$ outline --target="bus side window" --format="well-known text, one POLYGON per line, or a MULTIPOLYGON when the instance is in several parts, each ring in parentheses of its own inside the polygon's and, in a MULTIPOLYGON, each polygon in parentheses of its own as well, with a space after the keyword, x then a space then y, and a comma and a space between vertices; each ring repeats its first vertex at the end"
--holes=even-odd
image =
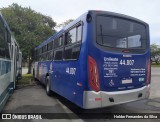
POLYGON ((63 52, 63 36, 61 36, 57 38, 54 42, 54 49, 55 47, 54 54, 54 60, 62 60, 63 52))
POLYGON ((80 51, 81 46, 82 34, 82 25, 79 25, 77 28, 77 36, 76 34, 77 38, 77 42, 72 49, 72 59, 78 59, 80 51))
POLYGON ((42 48, 40 48, 39 51, 39 61, 42 61, 42 48))
POLYGON ((54 59, 57 60, 62 60, 62 50, 57 50, 56 49, 55 54, 54 58, 55 57, 54 59))
POLYGON ((69 46, 65 46, 64 55, 64 59, 71 59, 72 57, 72 48, 69 46))
POLYGON ((6 44, 5 39, 5 29, 4 24, 2 20, 2 18, 0 18, 0 57, 3 57, 4 59, 5 55, 5 49, 6 45, 5 42, 6 44))
POLYGON ((47 58, 44 60, 52 60, 52 51, 53 45, 53 41, 52 41, 47 44, 45 56, 47 58))
POLYGON ((69 32, 66 33, 66 45, 68 45, 76 42, 76 28, 71 29, 69 32))
POLYGON ((65 42, 64 55, 64 59, 74 59, 72 60, 78 59, 80 51, 82 36, 82 25, 78 25, 80 26, 75 27, 66 33, 65 38, 65 42))
POLYGON ((47 60, 47 45, 45 45, 45 49, 43 50, 45 50, 44 55, 44 60, 47 60))
POLYGON ((79 25, 77 28, 77 40, 78 42, 82 40, 82 25, 79 25))
POLYGON ((49 43, 45 46, 47 46, 46 49, 46 60, 49 60, 48 55, 49 57, 49 50, 48 46, 49 48, 49 43))
POLYGON ((64 51, 64 59, 72 59, 72 46, 74 42, 75 44, 76 40, 76 27, 72 29, 65 34, 65 46, 66 44, 64 51))
POLYGON ((51 50, 47 53, 48 57, 47 60, 52 60, 52 51, 51 50))

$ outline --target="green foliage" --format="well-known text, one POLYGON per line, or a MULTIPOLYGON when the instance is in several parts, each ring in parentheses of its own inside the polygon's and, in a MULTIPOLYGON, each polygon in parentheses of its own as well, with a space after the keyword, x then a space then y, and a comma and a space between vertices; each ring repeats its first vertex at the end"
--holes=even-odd
POLYGON ((59 30, 66 26, 67 25, 74 20, 72 19, 68 19, 70 20, 67 20, 61 23, 56 26, 56 29, 59 30))
POLYGON ((55 33, 55 32, 54 28, 56 24, 52 19, 51 17, 44 15, 43 15, 40 13, 38 13, 30 8, 31 7, 22 7, 17 4, 12 4, 12 5, 6 8, 1 8, 1 11, 6 20, 10 27, 12 32, 16 39, 19 44, 23 54, 23 59, 26 60, 27 60, 27 58, 31 57, 31 50, 35 47, 37 46, 49 37, 55 33))
POLYGON ((159 58, 160 54, 160 46, 155 44, 151 44, 150 48, 151 50, 151 58, 154 62, 155 61, 156 64, 160 63, 160 56, 159 58))

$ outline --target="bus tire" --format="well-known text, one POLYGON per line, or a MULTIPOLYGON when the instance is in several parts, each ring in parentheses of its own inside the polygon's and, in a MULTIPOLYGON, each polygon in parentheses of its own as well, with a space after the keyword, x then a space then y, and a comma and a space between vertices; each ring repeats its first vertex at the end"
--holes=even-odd
POLYGON ((49 96, 51 96, 51 85, 50 80, 48 75, 46 78, 46 94, 49 96))

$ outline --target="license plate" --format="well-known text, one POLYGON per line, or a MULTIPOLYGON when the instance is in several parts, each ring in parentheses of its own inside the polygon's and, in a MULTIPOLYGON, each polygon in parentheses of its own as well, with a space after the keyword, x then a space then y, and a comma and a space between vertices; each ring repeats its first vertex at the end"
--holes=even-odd
POLYGON ((122 84, 125 84, 132 83, 132 79, 124 79, 126 80, 122 80, 122 84))

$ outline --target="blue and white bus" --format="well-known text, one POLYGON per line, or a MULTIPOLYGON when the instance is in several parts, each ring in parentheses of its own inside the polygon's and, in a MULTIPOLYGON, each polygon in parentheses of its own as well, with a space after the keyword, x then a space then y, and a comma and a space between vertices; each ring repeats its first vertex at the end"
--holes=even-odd
POLYGON ((90 10, 82 15, 78 18, 69 24, 60 31, 51 37, 35 48, 34 77, 44 84, 45 84, 47 94, 50 95, 51 91, 53 91, 64 97, 79 106, 86 109, 95 108, 99 108, 138 100, 145 99, 149 97, 150 89, 150 79, 151 75, 150 60, 150 48, 149 25, 141 20, 128 16, 111 12, 90 10))
POLYGON ((1 112, 7 100, 12 93, 15 88, 17 79, 21 76, 21 68, 22 54, 19 48, 19 46, 15 39, 14 38, 11 34, 11 32, 4 18, 0 12, 0 112, 1 112))

